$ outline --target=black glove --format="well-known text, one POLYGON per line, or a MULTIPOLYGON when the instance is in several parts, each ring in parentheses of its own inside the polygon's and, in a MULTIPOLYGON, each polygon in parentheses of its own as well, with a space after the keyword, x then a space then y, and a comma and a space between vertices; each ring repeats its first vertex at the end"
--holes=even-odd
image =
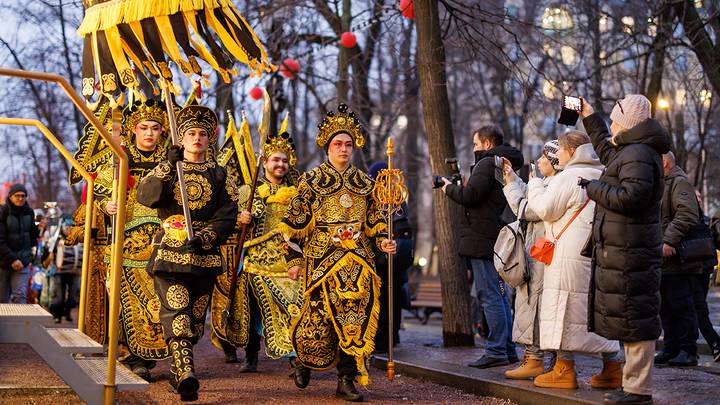
POLYGON ((193 236, 193 237, 186 241, 184 245, 186 246, 189 251, 194 252, 200 252, 202 249, 202 245, 203 243, 201 239, 197 236, 193 236))
POLYGON ((171 145, 167 150, 167 159, 170 164, 174 167, 176 166, 176 163, 183 160, 184 150, 181 146, 177 145, 171 145))
POLYGON ((590 180, 585 179, 579 176, 577 184, 582 188, 585 189, 590 182, 590 180))

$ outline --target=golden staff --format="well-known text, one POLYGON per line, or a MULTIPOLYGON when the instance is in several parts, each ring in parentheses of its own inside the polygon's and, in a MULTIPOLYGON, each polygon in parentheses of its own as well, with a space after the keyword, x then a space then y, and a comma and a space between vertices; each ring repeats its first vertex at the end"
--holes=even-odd
MULTIPOLYGON (((407 199, 409 193, 404 181, 404 175, 401 170, 393 168, 392 159, 394 152, 394 146, 392 138, 388 138, 386 153, 388 158, 388 168, 380 170, 377 176, 376 183, 373 192, 373 198, 379 211, 387 218, 388 238, 393 240, 393 218, 395 214, 401 210, 401 206, 407 199)), ((390 381, 394 380, 393 341, 394 336, 393 319, 393 255, 388 253, 388 349, 387 376, 390 381)))

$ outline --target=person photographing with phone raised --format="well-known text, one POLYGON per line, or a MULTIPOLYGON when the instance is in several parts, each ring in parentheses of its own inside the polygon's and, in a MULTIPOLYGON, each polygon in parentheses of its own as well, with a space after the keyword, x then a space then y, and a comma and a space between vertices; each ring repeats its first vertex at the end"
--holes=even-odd
MULTIPOLYGON (((478 296, 489 328, 488 338, 485 354, 468 366, 482 368, 501 366, 518 361, 515 346, 511 339, 512 319, 511 310, 504 284, 497 273, 493 261, 494 246, 500 230, 504 224, 502 216, 508 205, 502 190, 502 184, 496 180, 496 157, 507 158, 511 163, 514 170, 518 170, 524 163, 522 153, 514 147, 503 143, 503 133, 497 125, 486 125, 473 132, 475 163, 467 183, 463 185, 452 184, 448 179, 442 179, 446 183, 441 189, 449 198, 464 207, 464 216, 462 221, 459 254, 470 260, 478 296)), ((502 159, 499 170, 502 178, 502 159)))

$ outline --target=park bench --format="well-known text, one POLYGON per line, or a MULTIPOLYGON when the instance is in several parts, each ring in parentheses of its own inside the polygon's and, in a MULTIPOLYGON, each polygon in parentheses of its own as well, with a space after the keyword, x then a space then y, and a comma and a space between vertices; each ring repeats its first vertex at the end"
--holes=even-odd
POLYGON ((428 322, 430 315, 434 312, 442 312, 442 300, 441 285, 439 281, 433 280, 431 281, 420 281, 415 292, 414 297, 411 301, 410 305, 416 317, 421 320, 422 325, 428 322), (420 311, 422 311, 422 316, 420 315, 420 311))

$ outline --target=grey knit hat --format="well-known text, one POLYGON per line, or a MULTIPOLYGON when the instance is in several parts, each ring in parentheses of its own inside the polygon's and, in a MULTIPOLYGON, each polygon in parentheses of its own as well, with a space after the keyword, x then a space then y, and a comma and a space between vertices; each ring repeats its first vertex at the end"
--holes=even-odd
POLYGON ((637 94, 630 94, 625 96, 625 98, 617 101, 611 113, 610 118, 611 120, 627 130, 632 128, 646 120, 651 118, 651 103, 645 96, 637 94))
POLYGON ((559 144, 557 140, 552 140, 544 144, 543 149, 543 154, 550 162, 555 170, 558 171, 562 170, 562 167, 559 162, 557 155, 559 148, 559 144))

